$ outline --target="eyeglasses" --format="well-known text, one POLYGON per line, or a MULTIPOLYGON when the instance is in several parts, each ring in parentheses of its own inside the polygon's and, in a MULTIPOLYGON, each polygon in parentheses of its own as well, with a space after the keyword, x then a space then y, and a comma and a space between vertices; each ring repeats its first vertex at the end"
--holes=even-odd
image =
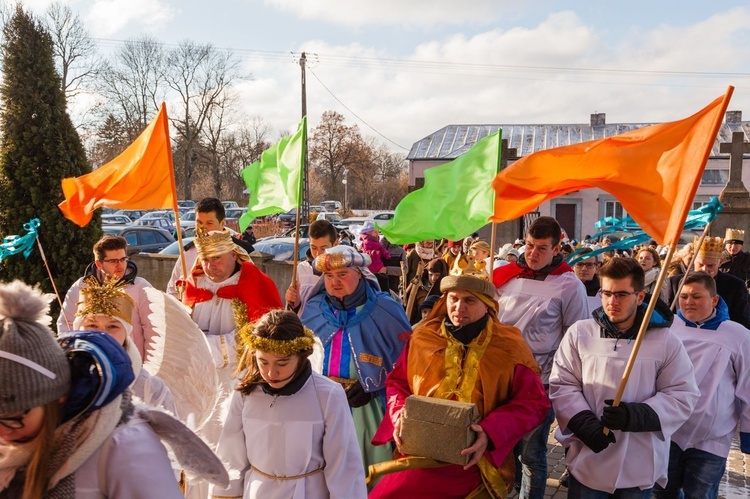
POLYGON ((597 266, 597 262, 577 262, 575 265, 576 268, 584 268, 591 269, 596 267, 597 266))
POLYGON ((18 416, 12 417, 6 417, 0 418, 0 425, 1 425, 8 429, 14 430, 21 429, 25 427, 23 420, 32 409, 28 409, 18 416))
POLYGON ((104 263, 113 264, 126 263, 130 260, 127 256, 119 259, 105 259, 101 261, 104 263))
POLYGON ((601 290, 601 295, 605 298, 610 299, 614 297, 618 300, 623 300, 632 295, 639 293, 639 291, 627 292, 623 291, 614 292, 601 290))

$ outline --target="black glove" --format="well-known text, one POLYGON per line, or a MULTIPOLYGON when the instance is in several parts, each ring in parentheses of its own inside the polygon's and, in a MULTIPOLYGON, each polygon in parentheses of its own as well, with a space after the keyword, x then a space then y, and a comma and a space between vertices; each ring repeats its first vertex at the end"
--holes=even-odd
POLYGON ((361 407, 369 403, 372 398, 372 394, 365 392, 361 384, 357 381, 349 386, 346 390, 347 399, 350 407, 353 408, 361 407))
POLYGON ((580 412, 571 418, 567 426, 581 441, 595 453, 599 453, 605 449, 612 443, 617 443, 614 434, 611 430, 606 436, 604 433, 604 426, 592 411, 586 410, 580 412))
POLYGON ((661 431, 661 426, 659 418, 655 411, 648 404, 642 403, 628 403, 622 402, 616 407, 612 407, 613 401, 611 398, 604 401, 608 407, 604 407, 601 421, 606 427, 611 429, 632 432, 642 432, 661 431))

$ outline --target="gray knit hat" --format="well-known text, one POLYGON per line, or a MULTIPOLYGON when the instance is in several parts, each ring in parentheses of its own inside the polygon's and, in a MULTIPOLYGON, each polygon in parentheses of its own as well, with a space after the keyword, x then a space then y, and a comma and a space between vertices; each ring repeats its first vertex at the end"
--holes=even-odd
POLYGON ((39 289, 31 287, 17 280, 9 284, 0 284, 0 381, 0 414, 7 415, 27 410, 48 403, 69 393, 71 381, 70 367, 66 355, 56 341, 48 325, 52 319, 48 316, 49 300, 39 289))

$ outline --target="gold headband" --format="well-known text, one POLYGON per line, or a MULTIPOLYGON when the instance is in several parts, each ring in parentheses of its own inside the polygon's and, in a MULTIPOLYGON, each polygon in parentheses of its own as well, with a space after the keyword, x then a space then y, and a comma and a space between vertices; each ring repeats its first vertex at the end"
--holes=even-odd
POLYGON ((201 227, 197 227, 194 241, 199 260, 204 258, 208 258, 223 255, 227 253, 234 252, 242 262, 249 261, 249 256, 245 250, 234 243, 231 233, 226 230, 208 232, 201 227))
POLYGON ((124 284, 117 277, 105 275, 104 282, 100 283, 95 277, 91 276, 84 280, 86 287, 82 288, 80 294, 81 299, 78 303, 76 315, 81 317, 100 314, 118 318, 132 325, 134 308, 134 300, 124 292, 124 284))
POLYGON ((246 339, 249 349, 255 351, 259 351, 272 354, 286 356, 301 352, 307 350, 312 349, 314 344, 314 336, 312 331, 308 328, 304 328, 304 336, 298 337, 291 340, 279 340, 260 336, 253 334, 249 335, 246 339))

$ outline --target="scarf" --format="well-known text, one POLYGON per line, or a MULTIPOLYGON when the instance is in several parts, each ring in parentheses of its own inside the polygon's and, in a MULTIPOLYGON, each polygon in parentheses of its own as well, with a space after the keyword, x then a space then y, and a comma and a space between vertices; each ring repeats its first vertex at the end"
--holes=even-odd
POLYGON ((500 287, 515 277, 543 281, 550 275, 559 275, 568 272, 574 271, 564 260, 562 255, 559 254, 554 256, 550 264, 538 270, 533 270, 526 265, 525 259, 525 255, 521 255, 518 261, 507 265, 500 266, 493 271, 492 281, 495 287, 500 287))
POLYGON ((326 301, 335 308, 342 311, 353 309, 364 304, 367 300, 366 288, 367 284, 365 279, 361 277, 354 291, 350 294, 340 299, 331 295, 326 292, 326 301))
POLYGON ((309 359, 304 360, 304 365, 295 378, 282 387, 277 389, 272 387, 267 383, 261 383, 260 385, 263 392, 269 395, 289 396, 298 392, 305 384, 312 374, 312 369, 309 359))
POLYGON ((423 260, 431 260, 435 257, 435 253, 434 248, 423 248, 420 244, 415 245, 415 250, 419 257, 423 260))
MULTIPOLYGON (((53 450, 48 469, 45 474, 48 479, 48 491, 44 494, 45 499, 75 499, 75 472, 105 441, 119 424, 127 421, 133 410, 129 391, 126 391, 106 406, 96 411, 78 416, 58 426, 53 437, 53 450)), ((25 470, 35 450, 36 442, 32 441, 24 444, 0 447, 0 497, 18 497, 22 491, 25 478, 25 470)))

